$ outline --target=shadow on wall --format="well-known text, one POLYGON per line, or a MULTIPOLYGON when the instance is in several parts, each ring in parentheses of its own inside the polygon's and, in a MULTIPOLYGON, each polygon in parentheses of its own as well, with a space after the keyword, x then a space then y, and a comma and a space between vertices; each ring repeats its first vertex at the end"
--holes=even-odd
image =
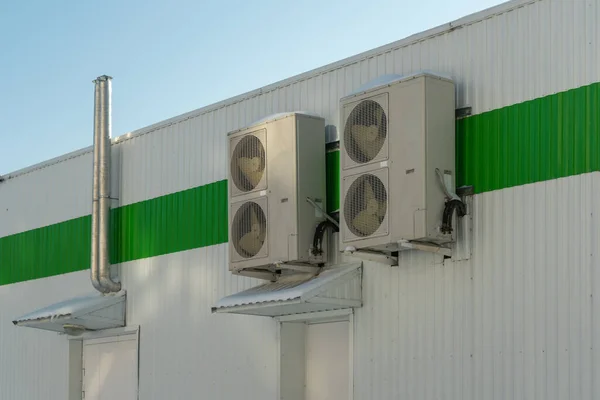
POLYGON ((179 387, 183 393, 196 393, 202 391, 207 397, 220 398, 239 397, 245 394, 250 398, 264 398, 276 395, 277 335, 276 324, 272 319, 229 315, 213 315, 210 308, 218 298, 246 288, 256 282, 250 279, 231 275, 227 269, 227 245, 223 244, 135 261, 122 265, 124 286, 128 291, 128 324, 140 325, 140 397, 153 393, 158 398, 169 398, 172 387, 179 387), (233 374, 238 377, 234 385, 228 384, 226 377, 233 374))

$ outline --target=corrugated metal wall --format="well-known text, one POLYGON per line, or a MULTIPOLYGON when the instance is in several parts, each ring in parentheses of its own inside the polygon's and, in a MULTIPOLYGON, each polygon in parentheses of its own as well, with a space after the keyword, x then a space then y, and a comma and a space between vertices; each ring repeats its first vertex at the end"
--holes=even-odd
MULTIPOLYGON (((600 286, 598 240, 600 211, 591 199, 600 196, 598 174, 590 174, 481 194, 475 198, 475 240, 472 260, 443 263, 432 255, 403 253, 400 268, 367 265, 364 276, 365 307, 355 314, 355 398, 474 398, 600 398, 598 369, 600 326, 593 315, 599 296, 590 297, 600 286)), ((358 57, 344 66, 316 72, 311 78, 288 82, 263 94, 160 128, 143 130, 114 146, 115 190, 122 206, 225 179, 227 158, 225 133, 272 113, 299 109, 324 115, 329 125, 337 125, 338 99, 371 79, 387 73, 405 74, 423 69, 449 74, 457 83, 458 106, 471 105, 475 114, 599 81, 600 5, 596 0, 567 1, 545 0, 411 44, 402 42, 367 57, 358 57)), ((140 399, 204 396, 215 398, 275 398, 277 389, 276 330, 273 321, 248 317, 208 315, 210 305, 219 297, 250 287, 254 281, 228 274, 225 244, 124 263, 122 267, 124 285, 128 290, 128 323, 141 325, 140 399)), ((14 399, 66 398, 66 376, 66 340, 50 333, 14 328, 9 320, 16 315, 90 289, 85 271, 73 274, 0 287, 0 398, 14 399), (62 291, 72 283, 76 289, 62 291)), ((0 187, 0 215, 0 237, 82 216, 90 212, 91 185, 88 154, 5 181, 0 187)), ((159 220, 164 210, 156 209, 159 220)))
MULTIPOLYGON (((516 9, 412 44, 402 41, 366 58, 358 56, 342 67, 320 70, 307 79, 286 81, 279 87, 239 102, 227 105, 210 112, 200 111, 182 119, 178 119, 161 128, 142 129, 136 134, 122 136, 113 150, 114 191, 119 197, 119 205, 125 205, 225 179, 227 167, 226 132, 242 127, 271 113, 302 109, 323 115, 329 125, 337 126, 338 100, 377 76, 390 73, 405 74, 424 69, 449 75, 457 82, 457 105, 472 105, 475 114, 600 81, 600 46, 600 29, 596 23, 600 18, 600 6, 595 0, 579 1, 543 0, 516 9)), ((12 212, 0 214, 0 237, 89 214, 91 187, 87 165, 91 164, 90 155, 86 154, 9 180, 0 186, 0 204, 12 212)))
MULTIPOLYGON (((597 23, 600 19, 600 6, 596 0, 567 1, 559 0, 532 0, 513 10, 481 21, 474 21, 442 34, 413 42, 403 41, 387 46, 380 51, 354 57, 342 66, 325 67, 306 77, 288 80, 242 101, 224 105, 211 112, 212 107, 189 113, 183 131, 193 125, 192 131, 212 132, 219 134, 240 128, 269 114, 294 110, 301 110, 318 113, 326 118, 327 124, 338 126, 338 100, 373 79, 384 74, 407 74, 422 70, 430 70, 450 76, 457 84, 457 106, 470 105, 477 114, 600 81, 600 71, 597 67, 600 61, 600 29, 597 23)), ((168 155, 172 147, 157 146, 153 148, 161 158, 168 155)), ((221 137, 212 144, 225 151, 225 144, 221 137)), ((219 156, 215 161, 225 170, 226 157, 219 156)), ((143 133, 156 128, 139 130, 143 133)), ((208 155, 211 161, 217 155, 208 155)))
POLYGON ((227 244, 209 247, 131 262, 123 265, 124 288, 128 291, 127 308, 128 324, 140 325, 140 399, 153 400, 177 398, 186 399, 196 398, 219 399, 273 399, 277 398, 278 378, 278 342, 276 324, 273 319, 234 315, 211 315, 211 307, 219 298, 257 285, 259 281, 231 275, 226 268, 228 252, 227 244))
POLYGON ((402 252, 399 267, 365 264, 363 283, 364 307, 355 311, 354 362, 355 398, 362 399, 595 399, 600 398, 600 318, 596 317, 600 306, 600 202, 600 172, 486 193, 475 197, 473 206, 474 228, 473 258, 465 261, 443 261, 439 256, 416 252, 402 252))
POLYGON ((478 193, 600 170, 600 82, 517 104, 459 120, 457 124, 456 145, 457 173, 458 185, 473 185, 476 193, 478 193))
MULTIPOLYGON (((596 269, 600 263, 600 202, 600 173, 593 173, 477 195, 473 205, 474 229, 473 258, 463 261, 443 260, 437 256, 412 251, 402 252, 399 268, 365 263, 363 282, 364 307, 355 312, 354 357, 355 398, 534 399, 592 399, 600 397, 600 321, 593 312, 600 307, 600 275, 596 269)), ((219 297, 251 287, 257 281, 233 276, 224 267, 227 255, 226 244, 127 263, 123 265, 125 287, 128 291, 128 324, 140 325, 140 399, 204 396, 224 399, 245 398, 252 399, 275 398, 277 390, 277 332, 275 322, 266 318, 210 314, 210 307, 219 297)), ((55 366, 66 364, 66 340, 51 333, 8 327, 6 323, 17 314, 82 291, 89 286, 86 271, 64 276, 0 287, 0 295, 15 302, 0 304, 1 397, 26 399, 61 398, 66 391, 66 370, 55 366), (5 360, 13 360, 9 369, 5 360)))
POLYGON ((68 398, 68 370, 69 344, 66 338, 54 333, 12 326, 12 320, 28 312, 62 300, 69 296, 78 296, 89 292, 89 276, 87 271, 0 287, 0 399, 39 400, 64 400, 68 398))
MULTIPOLYGON (((140 399, 202 398, 225 399, 275 399, 278 386, 278 348, 276 323, 272 319, 225 315, 211 315, 211 306, 226 294, 246 289, 258 284, 257 280, 231 275, 226 268, 227 245, 219 245, 126 263, 123 269, 124 287, 127 291, 127 324, 140 326, 140 399)), ((68 339, 54 333, 13 326, 11 322, 16 317, 58 301, 92 292, 88 270, 75 273, 10 285, 0 286, 0 399, 63 400, 68 396, 68 339)))
MULTIPOLYGON (((227 157, 225 133, 272 113, 301 109, 323 115, 329 125, 328 132, 336 131, 339 99, 375 77, 391 73, 404 74, 426 69, 450 75, 457 82, 457 105, 472 105, 475 114, 600 81, 599 56, 600 29, 596 23, 600 18, 600 6, 597 1, 534 0, 511 3, 520 7, 480 21, 472 18, 448 31, 437 30, 437 36, 421 36, 417 42, 406 40, 353 58, 341 64, 321 69, 305 77, 289 80, 266 89, 246 100, 233 100, 211 111, 204 109, 121 138, 113 149, 113 193, 120 198, 112 206, 127 205, 226 179, 227 157)), ((90 212, 90 153, 7 180, 0 187, 0 209, 10 210, 0 214, 0 237, 86 215, 90 212)), ((519 179, 512 179, 507 167, 516 164, 503 159, 489 165, 474 153, 500 157, 493 140, 479 131, 489 130, 490 119, 473 119, 471 136, 459 154, 459 171, 475 183, 477 191, 497 189, 503 184, 520 184, 554 175, 535 174, 523 166, 516 175, 519 179), (476 162, 466 165, 467 158, 476 162)), ((599 143, 597 119, 592 112, 587 120, 586 131, 579 134, 575 126, 569 133, 558 130, 556 146, 561 146, 560 139, 564 134, 580 150, 583 145, 576 140, 592 140, 591 145, 599 143)), ((559 170, 569 173, 585 172, 598 168, 594 158, 580 169, 573 150, 571 162, 564 163, 559 170)), ((545 160, 545 147, 532 145, 528 142, 520 147, 529 149, 528 160, 545 160)), ((128 250, 113 260, 129 260, 140 254, 157 255, 142 249, 128 250)), ((167 221, 165 210, 157 210, 156 220, 167 221)), ((579 114, 566 107, 572 117, 579 114)), ((219 233, 211 232, 214 237, 222 237, 219 233)), ((520 119, 519 112, 511 116, 520 119)))
POLYGON ((0 237, 22 232, 58 223, 83 216, 91 213, 92 184, 91 179, 92 154, 88 153, 71 158, 66 161, 41 168, 13 179, 8 179, 0 184, 0 237))
MULTIPOLYGON (((114 191, 119 197, 120 206, 226 179, 227 153, 225 133, 242 127, 269 114, 293 110, 303 110, 323 115, 333 131, 337 125, 339 99, 372 79, 384 74, 406 74, 425 69, 452 76, 457 85, 457 106, 471 105, 476 114, 600 81, 600 27, 600 4, 594 0, 569 1, 555 0, 533 1, 519 8, 413 43, 400 41, 366 57, 359 55, 340 67, 319 69, 307 79, 284 81, 281 85, 250 98, 207 111, 200 110, 167 123, 122 136, 113 150, 114 191)), ((0 237, 81 216, 90 212, 91 185, 87 166, 91 164, 90 153, 11 179, 0 185, 0 203, 12 212, 0 214, 0 237)))

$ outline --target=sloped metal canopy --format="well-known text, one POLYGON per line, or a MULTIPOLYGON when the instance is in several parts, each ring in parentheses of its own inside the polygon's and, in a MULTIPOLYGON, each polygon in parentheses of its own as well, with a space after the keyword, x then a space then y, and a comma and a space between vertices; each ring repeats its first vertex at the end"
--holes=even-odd
POLYGON ((276 317, 288 315, 361 307, 362 303, 362 292, 361 288, 362 272, 362 262, 339 265, 326 270, 315 276, 297 275, 280 278, 277 282, 266 283, 230 296, 222 298, 212 309, 212 313, 232 313, 276 317))
POLYGON ((125 326, 126 291, 102 295, 100 293, 74 298, 51 305, 32 312, 13 320, 13 324, 17 326, 28 327, 58 332, 66 332, 65 326, 77 326, 90 331, 94 331, 125 326))

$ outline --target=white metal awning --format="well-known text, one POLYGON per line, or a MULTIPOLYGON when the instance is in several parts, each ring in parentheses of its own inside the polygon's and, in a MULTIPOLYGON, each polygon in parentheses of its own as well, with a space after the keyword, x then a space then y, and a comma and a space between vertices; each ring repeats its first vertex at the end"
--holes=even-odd
POLYGON ((211 310, 217 313, 232 313, 276 317, 280 316, 359 307, 362 305, 362 293, 361 289, 362 281, 362 262, 356 262, 338 266, 325 270, 318 275, 309 277, 301 275, 282 277, 276 282, 269 282, 236 294, 222 298, 211 310))
POLYGON ((51 305, 32 312, 13 320, 13 324, 17 326, 28 327, 59 332, 69 331, 64 327, 76 327, 82 330, 94 331, 125 326, 125 316, 126 294, 124 290, 119 292, 103 295, 99 293, 81 297, 74 298, 51 305))

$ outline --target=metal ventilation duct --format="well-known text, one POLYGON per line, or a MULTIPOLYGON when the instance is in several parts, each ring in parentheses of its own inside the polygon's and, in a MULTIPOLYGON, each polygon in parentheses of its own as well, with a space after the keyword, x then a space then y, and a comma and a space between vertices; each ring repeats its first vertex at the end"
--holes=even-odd
POLYGON ((91 280, 94 288, 103 293, 120 291, 121 284, 110 279, 109 238, 110 216, 110 176, 111 142, 111 77, 104 75, 94 80, 95 88, 94 130, 93 173, 93 186, 91 254, 91 280))

